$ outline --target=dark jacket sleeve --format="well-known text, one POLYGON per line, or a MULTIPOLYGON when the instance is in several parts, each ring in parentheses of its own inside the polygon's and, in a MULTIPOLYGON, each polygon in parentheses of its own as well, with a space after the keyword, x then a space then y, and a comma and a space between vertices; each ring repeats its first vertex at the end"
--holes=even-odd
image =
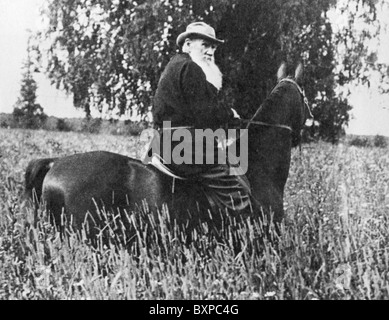
POLYGON ((221 126, 228 122, 233 116, 233 111, 217 104, 217 89, 207 81, 204 73, 198 65, 192 61, 187 61, 183 66, 180 73, 180 80, 181 88, 185 101, 185 105, 188 110, 186 110, 193 118, 195 127, 202 128, 216 128, 221 126))

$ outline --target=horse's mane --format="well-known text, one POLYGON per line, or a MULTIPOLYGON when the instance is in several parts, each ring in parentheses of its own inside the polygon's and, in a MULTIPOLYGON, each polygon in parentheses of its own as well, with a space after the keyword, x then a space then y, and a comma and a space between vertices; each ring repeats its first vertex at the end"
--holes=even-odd
POLYGON ((284 104, 282 100, 285 98, 283 93, 284 91, 284 84, 277 84, 268 96, 263 102, 261 106, 261 109, 257 116, 257 120, 259 118, 263 121, 269 121, 271 120, 276 121, 281 119, 285 119, 287 115, 287 110, 284 106, 279 104, 284 104))

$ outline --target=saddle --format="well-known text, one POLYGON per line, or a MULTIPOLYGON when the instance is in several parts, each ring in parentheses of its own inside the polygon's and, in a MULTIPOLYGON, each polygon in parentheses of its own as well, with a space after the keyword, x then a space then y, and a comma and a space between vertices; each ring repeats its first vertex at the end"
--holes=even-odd
MULTIPOLYGON (((192 176, 185 176, 172 171, 164 162, 163 158, 157 154, 153 154, 149 163, 151 165, 164 174, 174 179, 185 180, 191 183, 199 185, 203 191, 212 208, 223 210, 227 209, 235 211, 241 211, 247 208, 251 207, 251 190, 249 182, 245 176, 239 174, 238 169, 227 165, 220 165, 212 166, 208 169, 199 173, 196 177, 192 176)), ((174 189, 172 191, 174 194, 174 189)))

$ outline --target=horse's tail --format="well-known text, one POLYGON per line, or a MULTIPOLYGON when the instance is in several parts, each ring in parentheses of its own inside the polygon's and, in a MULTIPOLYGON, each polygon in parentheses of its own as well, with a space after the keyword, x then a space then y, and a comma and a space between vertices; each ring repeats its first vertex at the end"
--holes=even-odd
POLYGON ((42 193, 43 181, 46 175, 51 168, 54 162, 58 158, 46 158, 42 159, 38 159, 30 161, 26 169, 25 176, 25 185, 24 196, 25 200, 31 200, 37 205, 39 204, 41 199, 42 193))

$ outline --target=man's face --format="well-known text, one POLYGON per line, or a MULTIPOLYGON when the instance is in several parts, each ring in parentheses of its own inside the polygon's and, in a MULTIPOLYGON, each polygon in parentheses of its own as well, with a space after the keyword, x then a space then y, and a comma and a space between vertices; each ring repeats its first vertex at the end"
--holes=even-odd
POLYGON ((188 47, 188 51, 189 55, 193 58, 194 57, 198 59, 207 61, 208 62, 214 62, 214 54, 216 50, 217 46, 216 44, 210 41, 203 39, 186 39, 185 43, 188 47))

